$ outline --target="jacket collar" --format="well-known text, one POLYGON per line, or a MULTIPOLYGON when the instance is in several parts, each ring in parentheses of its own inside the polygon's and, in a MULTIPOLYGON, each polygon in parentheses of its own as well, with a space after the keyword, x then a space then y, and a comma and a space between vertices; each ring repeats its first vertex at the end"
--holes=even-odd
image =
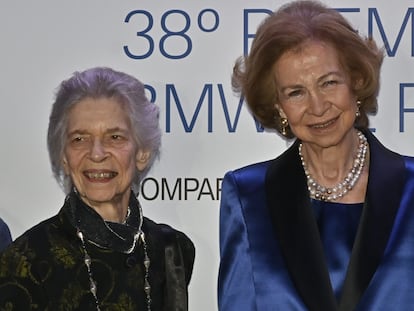
POLYGON ((364 208, 350 261, 340 304, 339 310, 343 311, 348 310, 354 310, 364 291, 368 286, 373 276, 379 265, 387 245, 388 241, 400 203, 402 192, 405 182, 405 165, 403 157, 385 148, 368 130, 364 132, 367 138, 370 148, 370 158, 369 177, 364 208))
POLYGON ((270 164, 266 177, 266 189, 267 203, 275 230, 276 237, 280 244, 282 254, 284 258, 289 272, 299 294, 310 311, 353 310, 369 283, 378 266, 385 249, 399 203, 404 182, 404 163, 401 156, 388 150, 368 131, 364 131, 370 146, 370 162, 367 195, 364 208, 350 261, 339 307, 332 289, 316 221, 311 205, 306 183, 306 179, 298 153, 298 140, 284 153, 270 164))
POLYGON ((71 234, 81 231, 87 240, 91 243, 101 248, 128 254, 132 252, 137 245, 138 238, 142 231, 142 225, 143 217, 140 211, 140 204, 131 190, 129 205, 130 212, 124 224, 117 223, 106 221, 92 208, 82 201, 78 194, 74 190, 66 196, 64 205, 59 213, 63 223, 67 223, 66 228, 71 234))

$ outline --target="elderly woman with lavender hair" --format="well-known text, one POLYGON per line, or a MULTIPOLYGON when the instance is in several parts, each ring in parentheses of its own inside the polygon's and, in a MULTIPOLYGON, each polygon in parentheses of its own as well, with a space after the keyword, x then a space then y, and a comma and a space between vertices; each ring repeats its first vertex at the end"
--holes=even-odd
POLYGON ((185 234, 164 224, 157 224, 144 216, 137 196, 140 184, 159 154, 161 132, 158 123, 158 107, 147 100, 142 83, 130 75, 107 68, 96 67, 82 72, 75 72, 71 77, 60 84, 49 120, 48 147, 53 174, 66 193, 63 206, 57 214, 35 226, 16 239, 0 257, 0 310, 188 310, 187 288, 191 277, 195 253, 193 243, 185 234))

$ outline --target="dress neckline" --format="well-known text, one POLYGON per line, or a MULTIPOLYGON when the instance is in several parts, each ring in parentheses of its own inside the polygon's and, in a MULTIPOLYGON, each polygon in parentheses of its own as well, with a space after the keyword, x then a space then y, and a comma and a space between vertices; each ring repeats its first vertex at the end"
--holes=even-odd
POLYGON ((130 208, 130 213, 124 224, 106 221, 92 208, 82 201, 78 194, 73 190, 66 198, 63 210, 69 217, 71 225, 82 232, 87 241, 101 248, 123 253, 131 253, 131 245, 134 245, 134 240, 141 230, 142 216, 138 200, 131 191, 129 206, 130 208))

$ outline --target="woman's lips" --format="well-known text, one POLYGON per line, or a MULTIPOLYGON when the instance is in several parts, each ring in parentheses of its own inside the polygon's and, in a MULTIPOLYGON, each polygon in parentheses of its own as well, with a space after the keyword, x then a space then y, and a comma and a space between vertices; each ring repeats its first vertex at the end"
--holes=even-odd
POLYGON ((314 124, 310 125, 311 128, 318 129, 323 129, 328 127, 333 124, 337 121, 338 117, 333 119, 332 119, 325 122, 314 124))
POLYGON ((83 173, 85 177, 86 177, 90 180, 97 181, 103 181, 111 179, 119 174, 113 171, 84 171, 83 173))

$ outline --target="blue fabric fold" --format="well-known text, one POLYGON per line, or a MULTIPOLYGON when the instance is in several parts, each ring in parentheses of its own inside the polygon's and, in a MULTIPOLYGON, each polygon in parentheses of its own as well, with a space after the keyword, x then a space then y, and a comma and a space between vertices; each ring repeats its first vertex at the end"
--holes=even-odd
MULTIPOLYGON (((218 286, 219 311, 303 311, 308 310, 294 285, 286 267, 267 206, 264 183, 266 172, 270 162, 264 162, 227 173, 223 179, 220 215, 220 251, 221 257, 218 286)), ((414 158, 404 157, 405 166, 399 174, 403 175, 405 181, 401 187, 402 196, 398 201, 397 213, 386 246, 379 263, 368 285, 352 310, 359 311, 413 310, 414 303, 414 158)), ((335 295, 339 299, 346 274, 361 214, 362 205, 357 204, 353 206, 332 204, 336 206, 315 207, 315 215, 318 223, 326 261, 335 295)), ((384 229, 377 223, 371 224, 379 234, 384 229)), ((387 210, 386 202, 382 202, 381 210, 387 210)), ((318 286, 317 279, 314 286, 318 286)))
POLYGON ((222 260, 220 264, 218 299, 220 311, 266 311, 307 310, 299 298, 288 273, 274 236, 271 220, 265 203, 264 186, 264 171, 268 163, 262 163, 245 172, 241 172, 235 177, 234 173, 229 173, 223 178, 222 192, 226 194, 222 197, 220 215, 221 222, 220 231, 220 247, 222 260))
POLYGON ((314 210, 318 226, 331 281, 332 286, 336 299, 339 301, 343 284, 345 279, 348 265, 351 254, 363 207, 363 203, 351 204, 346 204, 331 202, 325 202, 317 200, 312 200, 312 206, 314 210))

